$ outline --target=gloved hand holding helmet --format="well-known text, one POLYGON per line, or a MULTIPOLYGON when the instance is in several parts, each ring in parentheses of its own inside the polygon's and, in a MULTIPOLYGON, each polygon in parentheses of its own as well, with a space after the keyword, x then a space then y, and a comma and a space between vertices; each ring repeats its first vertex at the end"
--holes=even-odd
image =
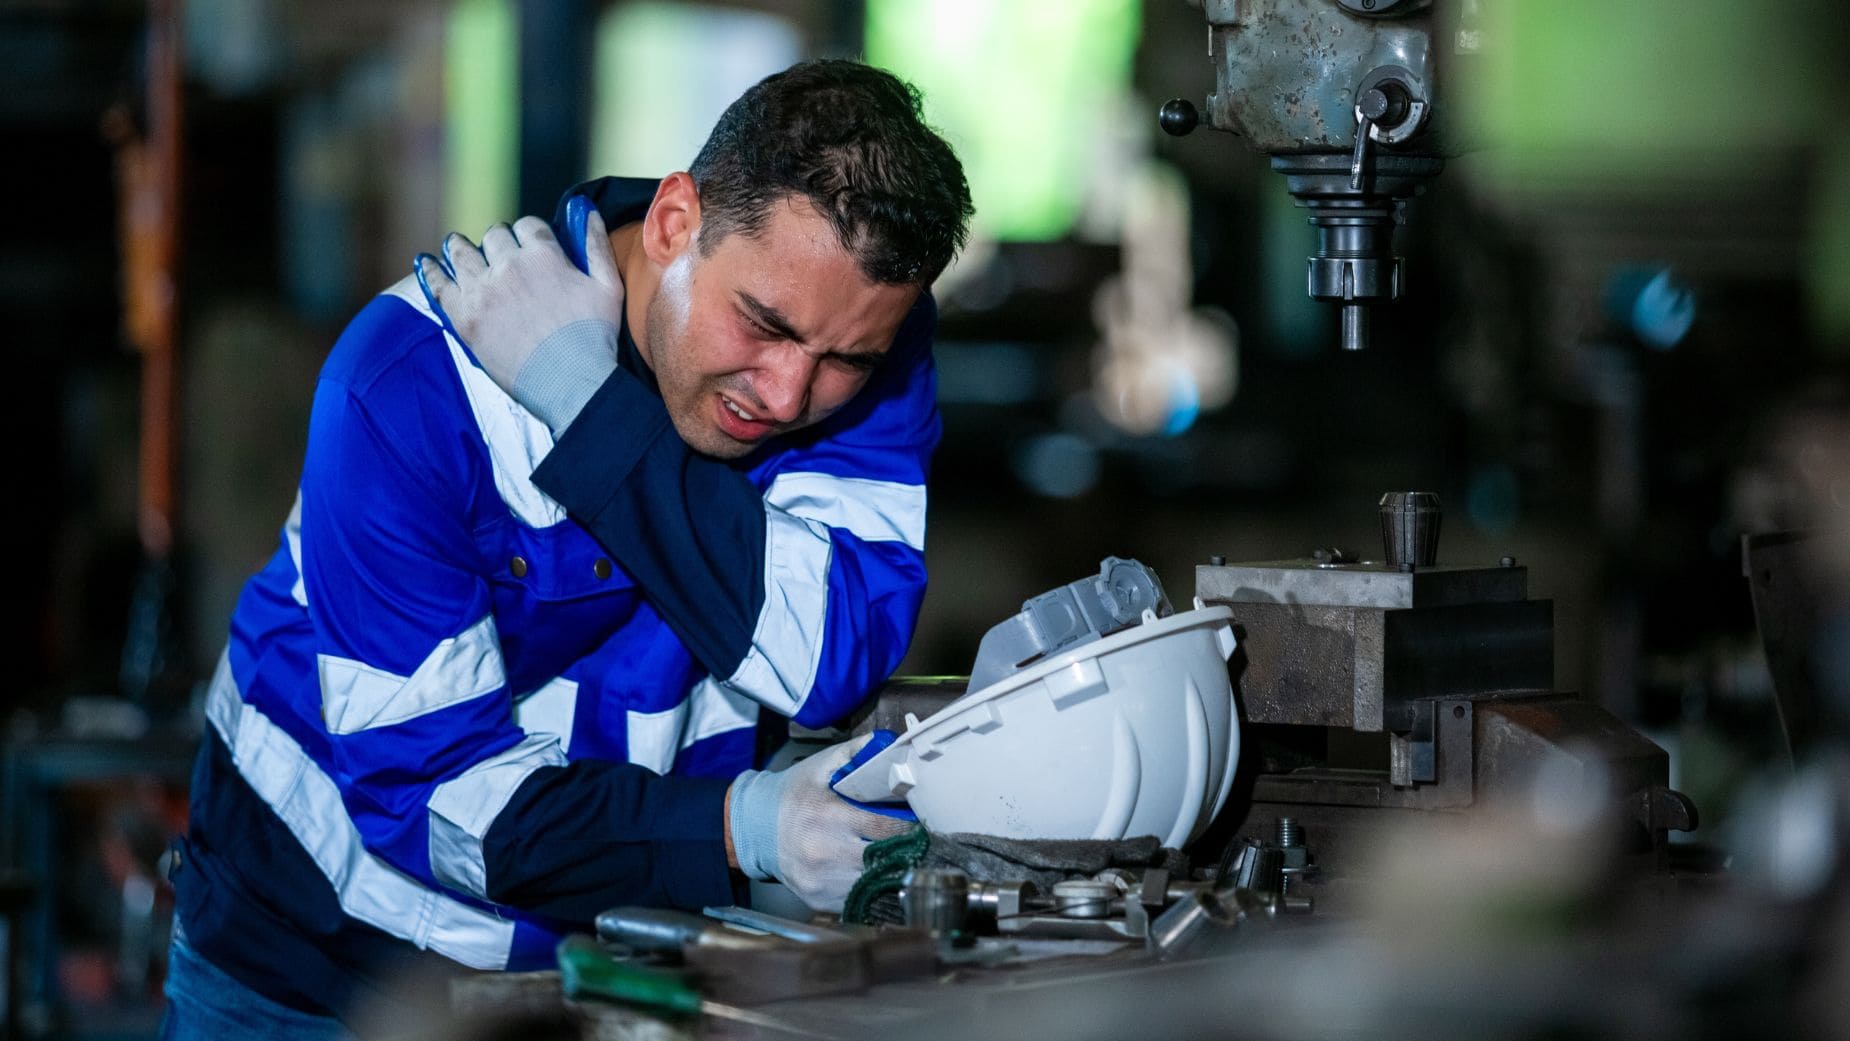
POLYGON ((912 827, 909 821, 862 809, 837 794, 830 786, 831 775, 850 760, 867 738, 834 745, 783 770, 774 772, 747 771, 735 781, 729 795, 728 832, 740 869, 755 880, 779 880, 813 909, 839 911, 850 889, 862 872, 862 852, 867 842, 892 837, 912 827))
POLYGON ((431 306, 469 349, 493 381, 549 426, 558 437, 617 366, 616 354, 625 291, 601 216, 583 195, 568 201, 568 226, 583 229, 581 260, 575 263, 544 220, 528 215, 511 226, 499 223, 488 230, 479 251, 465 235, 452 234, 443 241, 444 260, 420 253, 414 268, 431 306))

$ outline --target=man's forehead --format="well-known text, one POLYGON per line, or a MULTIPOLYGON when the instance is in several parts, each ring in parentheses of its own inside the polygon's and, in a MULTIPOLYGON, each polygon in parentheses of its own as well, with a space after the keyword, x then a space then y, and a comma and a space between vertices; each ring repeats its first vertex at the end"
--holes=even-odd
POLYGON ((865 255, 870 244, 864 231, 844 241, 842 228, 810 198, 800 192, 788 192, 765 204, 749 224, 722 216, 708 222, 704 212, 698 232, 701 253, 708 256, 729 247, 752 254, 758 262, 769 265, 774 271, 784 271, 796 264, 822 265, 832 272, 832 277, 866 288, 898 287, 914 298, 925 288, 919 281, 889 282, 870 277, 865 255))
MULTIPOLYGON (((826 215, 802 193, 787 193, 771 202, 749 223, 721 222, 726 229, 716 241, 702 240, 708 252, 714 252, 730 243, 764 252, 783 252, 799 250, 815 259, 839 260, 854 265, 862 280, 867 281, 851 249, 843 241, 826 215)), ((702 235, 710 225, 703 221, 702 235)))

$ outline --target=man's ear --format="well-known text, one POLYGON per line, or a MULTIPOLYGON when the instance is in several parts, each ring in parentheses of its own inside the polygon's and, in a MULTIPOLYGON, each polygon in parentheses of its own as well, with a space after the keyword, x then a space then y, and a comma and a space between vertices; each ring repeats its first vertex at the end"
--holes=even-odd
POLYGON ((694 247, 700 224, 700 199, 694 182, 687 172, 676 172, 665 178, 660 184, 643 222, 642 243, 646 255, 654 267, 665 269, 687 249, 694 247))

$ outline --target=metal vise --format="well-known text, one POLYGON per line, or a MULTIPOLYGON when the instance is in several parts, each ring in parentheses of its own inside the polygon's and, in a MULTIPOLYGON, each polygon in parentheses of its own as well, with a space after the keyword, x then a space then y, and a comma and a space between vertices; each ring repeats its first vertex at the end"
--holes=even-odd
POLYGON ((1667 829, 1693 829, 1696 811, 1686 798, 1668 788, 1668 758, 1660 748, 1601 707, 1553 690, 1553 602, 1527 598, 1527 570, 1508 557, 1491 567, 1437 565, 1437 499, 1424 493, 1396 493, 1382 500, 1388 560, 1364 561, 1324 549, 1313 559, 1240 564, 1211 563, 1197 568, 1197 597, 1232 608, 1241 645, 1234 666, 1249 735, 1246 754, 1262 758, 1242 834, 1270 835, 1279 817, 1293 818, 1317 833, 1322 850, 1380 810, 1461 810, 1526 795, 1543 768, 1560 767, 1608 779, 1606 796, 1622 813, 1631 851, 1661 855, 1667 829), (1407 537, 1414 508, 1429 509, 1430 531, 1407 537), (1428 560, 1404 557, 1417 543, 1428 560))

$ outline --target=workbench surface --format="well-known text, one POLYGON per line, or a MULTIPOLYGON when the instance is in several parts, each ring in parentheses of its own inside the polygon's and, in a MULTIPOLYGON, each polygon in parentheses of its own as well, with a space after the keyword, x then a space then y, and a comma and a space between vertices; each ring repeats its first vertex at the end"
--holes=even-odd
POLYGON ((487 1018, 561 1020, 574 1025, 579 1036, 590 1041, 692 1041, 699 1039, 849 1039, 931 1035, 938 1016, 953 1008, 961 1016, 1004 995, 1019 995, 1055 984, 1067 988, 1083 977, 1106 978, 1164 970, 1139 948, 1122 947, 1110 954, 1042 958, 1015 965, 952 967, 930 977, 879 984, 861 993, 786 1001, 754 1006, 746 1010, 757 1022, 739 1022, 718 1014, 675 1018, 635 1007, 597 1000, 568 1000, 563 996, 560 972, 482 974, 452 983, 452 1007, 462 1020, 479 1022, 487 1018))

